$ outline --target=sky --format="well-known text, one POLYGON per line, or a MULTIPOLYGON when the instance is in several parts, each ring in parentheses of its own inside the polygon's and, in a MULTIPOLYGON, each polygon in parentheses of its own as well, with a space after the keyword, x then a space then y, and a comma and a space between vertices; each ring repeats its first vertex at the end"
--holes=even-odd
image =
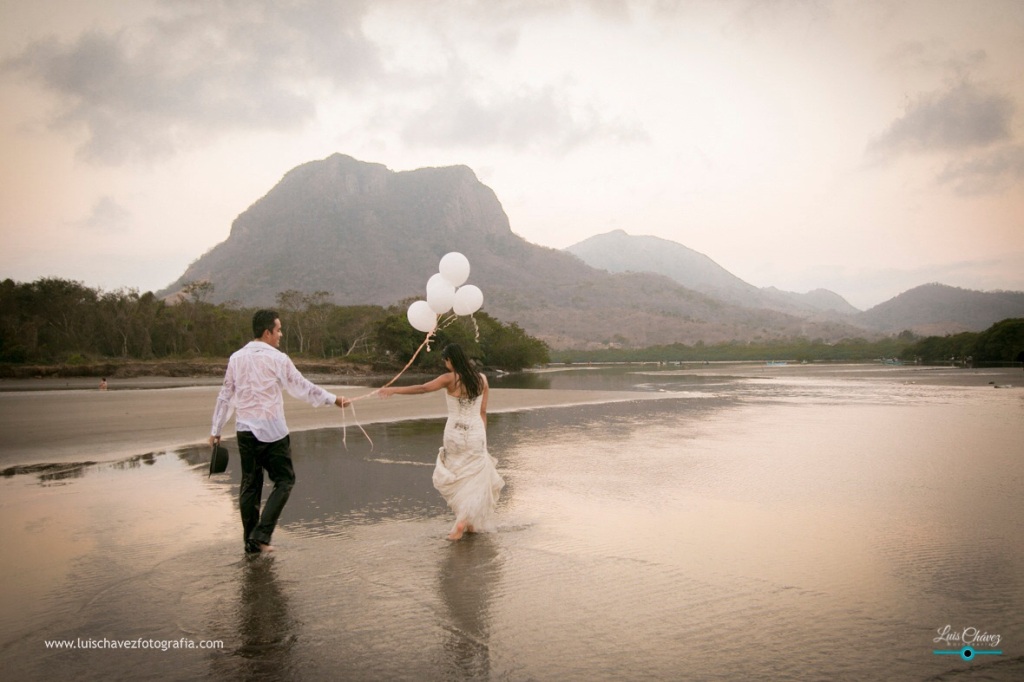
POLYGON ((748 283, 801 292, 826 287, 864 310, 918 285, 935 282, 972 289, 1024 289, 1024 2, 993 0, 429 0, 0 0, 0 279, 66 278, 107 291, 128 288, 155 292, 176 280, 190 263, 228 237, 232 221, 297 165, 339 152, 398 171, 463 164, 496 193, 515 233, 536 244, 560 249, 610 230, 661 237, 700 251, 748 283))

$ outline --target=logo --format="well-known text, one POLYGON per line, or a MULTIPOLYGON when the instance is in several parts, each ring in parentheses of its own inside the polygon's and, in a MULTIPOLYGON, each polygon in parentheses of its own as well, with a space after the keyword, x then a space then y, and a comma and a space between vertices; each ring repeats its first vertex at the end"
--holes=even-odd
POLYGON ((955 649, 933 650, 934 655, 958 655, 965 661, 970 661, 980 655, 1001 655, 1002 651, 995 648, 999 646, 1001 639, 1000 634, 991 634, 981 631, 975 627, 966 627, 961 630, 956 630, 949 624, 937 630, 938 636, 933 639, 933 643, 960 647, 955 649))

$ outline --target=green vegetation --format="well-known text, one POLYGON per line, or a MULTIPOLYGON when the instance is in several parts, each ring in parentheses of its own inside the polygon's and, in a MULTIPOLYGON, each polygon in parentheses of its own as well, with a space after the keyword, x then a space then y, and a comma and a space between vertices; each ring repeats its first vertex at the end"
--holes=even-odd
POLYGON ((979 333, 967 332, 941 337, 933 336, 922 339, 906 347, 900 355, 901 359, 929 363, 962 361, 969 357, 974 364, 998 364, 1024 362, 1024 318, 1008 318, 979 333))
MULTIPOLYGON (((206 282, 187 284, 182 300, 171 305, 151 294, 125 288, 107 293, 64 279, 44 278, 32 283, 0 282, 0 362, 9 365, 56 364, 68 367, 87 367, 101 361, 218 359, 219 363, 249 340, 253 308, 208 303, 214 287, 206 282)), ((1024 318, 1008 318, 979 333, 971 332, 919 339, 909 332, 881 340, 849 339, 834 343, 803 339, 757 343, 673 344, 638 349, 552 350, 514 323, 506 324, 481 311, 472 318, 459 317, 440 329, 431 343, 433 349, 455 341, 484 366, 513 371, 554 361, 558 362, 857 361, 896 358, 911 362, 942 363, 970 358, 976 363, 1011 363, 1024 361, 1024 318)), ((424 340, 423 334, 413 329, 406 319, 407 301, 394 306, 338 306, 328 302, 328 292, 307 293, 291 290, 278 293, 275 307, 281 315, 285 334, 281 349, 298 359, 315 360, 386 370, 404 365, 424 340)), ((421 353, 414 366, 431 372, 440 368, 440 353, 421 353)))
MULTIPOLYGON (((550 359, 548 347, 541 341, 530 336, 515 323, 506 325, 485 313, 477 311, 472 318, 460 317, 446 325, 444 319, 430 346, 440 348, 449 343, 457 343, 465 349, 468 355, 485 366, 517 371, 529 367, 548 363, 550 359)), ((390 308, 387 315, 377 326, 376 347, 387 355, 399 358, 410 358, 423 341, 424 335, 411 327, 406 318, 407 303, 390 308)), ((443 365, 439 354, 421 355, 417 360, 416 366, 425 368, 440 369, 443 365)))
POLYGON ((551 352, 552 360, 558 362, 678 362, 727 361, 863 361, 891 359, 928 364, 971 361, 975 364, 1000 364, 1024 362, 1024 318, 1010 318, 997 323, 981 333, 967 332, 941 337, 934 336, 919 338, 909 331, 881 340, 848 339, 833 343, 816 340, 797 339, 756 343, 733 342, 713 345, 698 343, 694 345, 674 344, 637 349, 565 350, 551 352))
MULTIPOLYGON (((214 288, 209 282, 189 283, 184 289, 185 297, 171 305, 149 292, 140 294, 135 288, 103 292, 73 281, 45 277, 32 283, 0 282, 0 363, 84 366, 103 360, 223 359, 250 340, 253 308, 208 303, 214 288)), ((309 294, 292 290, 278 293, 275 308, 280 313, 285 334, 280 348, 296 358, 371 366, 382 370, 404 365, 425 337, 411 328, 405 317, 405 307, 338 306, 328 302, 329 292, 320 291, 309 294)), ((460 318, 437 334, 433 346, 456 341, 485 366, 513 371, 549 361, 547 345, 529 336, 516 324, 506 325, 482 312, 475 315, 479 338, 472 319, 460 318)), ((437 353, 421 353, 415 366, 434 369, 440 361, 437 353)))

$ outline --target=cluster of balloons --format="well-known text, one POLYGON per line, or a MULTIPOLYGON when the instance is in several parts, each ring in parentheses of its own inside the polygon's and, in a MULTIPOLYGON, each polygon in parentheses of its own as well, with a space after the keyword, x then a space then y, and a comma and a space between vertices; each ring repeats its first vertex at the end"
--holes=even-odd
POLYGON ((464 285, 470 274, 470 265, 468 260, 462 253, 450 252, 440 259, 439 271, 428 280, 426 287, 426 300, 418 300, 410 305, 407 314, 410 324, 419 331, 429 333, 436 329, 438 316, 451 311, 458 316, 471 315, 481 308, 483 301, 482 291, 474 285, 464 285))

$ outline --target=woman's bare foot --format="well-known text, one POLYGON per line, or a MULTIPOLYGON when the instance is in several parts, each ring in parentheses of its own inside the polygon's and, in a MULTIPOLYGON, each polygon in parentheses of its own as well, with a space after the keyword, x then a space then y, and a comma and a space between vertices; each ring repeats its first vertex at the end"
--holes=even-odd
POLYGON ((447 538, 452 541, 457 541, 461 539, 463 535, 466 530, 466 524, 459 520, 447 538))
POLYGON ((258 547, 259 547, 260 553, 267 554, 274 552, 275 548, 271 545, 264 543, 257 543, 258 547))

